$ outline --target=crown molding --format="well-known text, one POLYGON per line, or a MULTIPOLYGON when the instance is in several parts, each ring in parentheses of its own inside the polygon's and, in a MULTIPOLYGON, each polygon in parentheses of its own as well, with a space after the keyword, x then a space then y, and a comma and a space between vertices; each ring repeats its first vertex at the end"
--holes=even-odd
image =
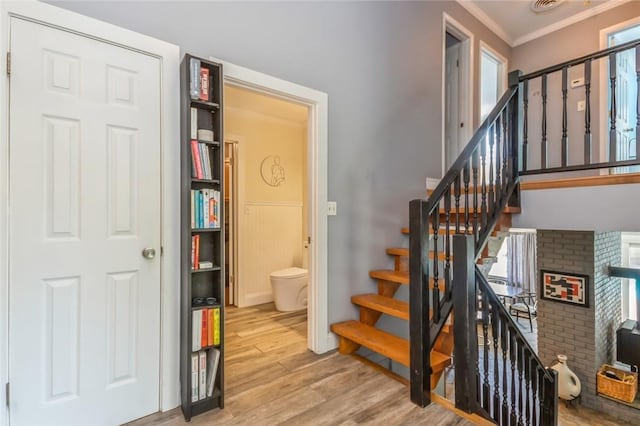
POLYGON ((563 28, 597 15, 622 5, 631 1, 632 0, 609 0, 609 1, 588 9, 557 22, 517 38, 513 41, 512 48, 535 39, 539 38, 563 28))
POLYGON ((516 38, 511 37, 500 25, 475 4, 474 0, 456 0, 460 5, 510 46, 515 47, 546 35, 571 25, 627 3, 633 0, 611 0, 599 5, 585 10, 581 12, 549 25, 516 38))
POLYGON ((507 34, 505 30, 471 0, 455 0, 459 4, 483 24, 496 35, 510 46, 514 46, 513 45, 514 40, 507 34))

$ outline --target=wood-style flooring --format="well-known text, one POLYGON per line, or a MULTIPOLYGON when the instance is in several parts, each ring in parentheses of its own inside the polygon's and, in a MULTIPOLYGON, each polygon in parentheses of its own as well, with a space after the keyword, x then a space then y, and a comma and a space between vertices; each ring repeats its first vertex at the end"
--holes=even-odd
MULTIPOLYGON (((225 409, 209 412, 193 418, 191 425, 355 425, 360 424, 383 425, 470 425, 471 423, 439 405, 433 404, 422 410, 410 402, 408 387, 349 356, 340 355, 334 351, 323 355, 317 355, 307 350, 307 332, 306 312, 282 313, 276 312, 272 303, 248 308, 227 308, 225 327, 225 409)), ((186 424, 179 408, 165 413, 158 413, 133 422, 131 426, 169 426, 186 424)))

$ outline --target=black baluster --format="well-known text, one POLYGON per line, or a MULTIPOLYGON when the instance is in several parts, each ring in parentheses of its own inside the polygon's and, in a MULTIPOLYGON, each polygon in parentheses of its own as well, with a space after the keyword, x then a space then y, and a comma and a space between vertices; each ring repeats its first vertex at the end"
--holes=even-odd
POLYGON ((616 71, 616 52, 609 54, 609 68, 610 90, 610 97, 611 101, 610 106, 610 121, 609 144, 609 162, 615 162, 617 159, 617 141, 616 118, 617 113, 616 108, 616 78, 617 80, 616 71))
MULTIPOLYGON (((480 150, 476 149, 473 154, 472 161, 472 178, 473 200, 473 227, 472 231, 474 235, 474 241, 477 242, 478 236, 478 177, 479 155, 479 151, 480 150)), ((468 210, 470 206, 466 205, 465 209, 468 210)))
POLYGON ((517 337, 516 341, 518 361, 518 418, 519 424, 523 424, 524 404, 523 386, 524 368, 524 357, 523 344, 521 340, 517 337))
POLYGON ((482 407, 488 412, 490 412, 490 396, 489 373, 489 346, 490 346, 488 334, 489 314, 489 310, 487 294, 484 290, 481 295, 482 311, 482 320, 483 342, 483 374, 482 397, 482 407))
MULTIPOLYGON (((458 212, 460 211, 461 184, 461 175, 459 174, 456 178, 454 182, 454 199, 455 211, 458 212)), ((456 234, 460 233, 460 215, 456 213, 456 217, 455 232, 456 234)))
POLYGON ((591 86, 591 66, 592 62, 590 58, 584 63, 585 83, 585 124, 584 147, 584 164, 591 164, 592 160, 592 145, 591 122, 591 108, 590 104, 591 86))
MULTIPOLYGON (((528 158, 528 92, 529 80, 525 80, 523 83, 523 136, 522 159, 522 170, 525 171, 527 170, 528 158)), ((505 120, 505 126, 507 121, 505 120)), ((505 137, 506 135, 506 129, 505 131, 505 137)))
POLYGON ((508 177, 510 149, 508 142, 508 135, 507 130, 508 116, 505 109, 501 115, 502 124, 502 128, 503 154, 503 166, 502 176, 503 182, 502 186, 506 193, 509 183, 509 175, 508 177))
POLYGON ((495 193, 496 203, 501 203, 503 197, 502 190, 502 180, 501 171, 502 167, 501 144, 502 140, 501 135, 502 128, 501 123, 502 116, 500 114, 497 118, 495 126, 496 143, 495 145, 496 149, 496 153, 495 157, 496 161, 495 168, 496 173, 495 182, 495 193))
POLYGON ((635 132, 636 140, 636 146, 635 159, 640 161, 640 143, 637 142, 640 137, 640 46, 636 46, 635 51, 635 57, 636 61, 635 65, 636 71, 637 88, 636 111, 636 134, 635 132))
POLYGON ((540 370, 538 373, 539 376, 538 389, 539 402, 538 407, 538 413, 540 421, 540 424, 544 424, 545 414, 544 416, 545 402, 545 374, 543 370, 540 370))
POLYGON ((510 424, 515 425, 517 422, 516 389, 516 371, 517 349, 515 335, 515 331, 509 327, 510 346, 509 351, 510 362, 511 372, 511 376, 510 409, 510 424))
POLYGON ((541 169, 546 169, 548 165, 547 152, 547 91, 547 74, 543 74, 542 77, 542 129, 541 152, 541 169))
POLYGON ((562 70, 562 92, 563 102, 562 125, 562 134, 561 147, 562 151, 561 155, 562 167, 566 167, 568 162, 568 152, 567 121, 567 104, 568 82, 568 68, 566 65, 562 70))
POLYGON ((531 424, 530 414, 531 406, 530 396, 531 380, 531 370, 532 356, 528 349, 525 348, 524 367, 525 393, 525 424, 531 424))
MULTIPOLYGON (((444 198, 445 220, 445 226, 446 226, 444 234, 445 240, 444 239, 445 253, 444 278, 445 289, 445 300, 450 300, 451 292, 451 260, 450 256, 451 252, 450 241, 451 243, 450 232, 451 201, 451 192, 449 187, 445 193, 444 198)), ((456 211, 456 218, 458 217, 457 210, 456 211)), ((433 260, 437 262, 437 257, 433 260)))
POLYGON ((537 392, 538 386, 538 375, 539 371, 538 367, 534 362, 534 366, 531 370, 532 375, 531 380, 532 404, 532 407, 531 411, 532 415, 532 419, 531 424, 535 426, 539 425, 539 412, 538 410, 539 404, 537 392))
POLYGON ((441 307, 440 303, 439 284, 439 273, 438 248, 439 214, 440 216, 439 206, 437 206, 432 215, 433 243, 433 289, 432 293, 433 315, 433 322, 440 322, 440 311, 441 307))
POLYGON ((486 152, 487 146, 486 142, 482 142, 480 146, 481 150, 481 204, 481 229, 485 227, 487 223, 487 192, 486 175, 487 177, 486 168, 486 152))
POLYGON ((493 346, 494 372, 493 379, 493 400, 492 409, 493 419, 499 424, 501 423, 500 418, 500 405, 499 382, 500 378, 499 373, 499 357, 498 353, 499 325, 498 307, 492 305, 491 314, 491 319, 493 346))
POLYGON ((469 197, 469 184, 471 179, 470 170, 470 164, 468 159, 464 166, 464 185, 465 203, 464 214, 465 218, 464 223, 465 221, 465 233, 469 233, 470 227, 470 223, 469 208, 470 204, 469 197))
POLYGON ((507 322, 507 318, 501 318, 501 336, 502 364, 502 387, 501 385, 502 393, 502 423, 507 424, 509 420, 508 389, 508 360, 507 353, 509 345, 507 322))
POLYGON ((489 201, 487 214, 491 217, 494 212, 495 208, 494 175, 494 161, 493 161, 495 138, 494 131, 495 133, 495 125, 492 125, 489 130, 489 186, 488 201, 489 201))

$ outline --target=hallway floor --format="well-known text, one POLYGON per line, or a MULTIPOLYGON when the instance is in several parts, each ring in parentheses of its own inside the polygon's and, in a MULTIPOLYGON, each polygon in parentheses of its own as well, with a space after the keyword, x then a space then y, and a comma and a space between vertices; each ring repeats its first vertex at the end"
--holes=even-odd
MULTIPOLYGON (((282 313, 275 311, 273 303, 246 308, 227 308, 225 328, 226 347, 225 362, 226 396, 225 409, 213 411, 193 418, 191 425, 354 425, 358 424, 403 425, 429 424, 434 425, 470 425, 471 423, 435 403, 423 410, 411 403, 406 386, 349 356, 344 356, 333 351, 323 355, 317 355, 307 350, 307 323, 306 312, 282 313)), ((186 424, 179 408, 165 413, 158 413, 133 422, 130 426, 170 426, 186 424)))

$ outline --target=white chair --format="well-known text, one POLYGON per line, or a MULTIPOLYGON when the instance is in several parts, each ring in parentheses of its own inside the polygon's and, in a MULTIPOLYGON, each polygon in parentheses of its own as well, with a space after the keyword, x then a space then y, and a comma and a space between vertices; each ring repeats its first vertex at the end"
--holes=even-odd
POLYGON ((529 320, 531 332, 533 332, 532 320, 536 317, 537 313, 537 304, 536 293, 525 293, 519 295, 514 298, 516 302, 509 306, 509 313, 516 316, 516 320, 519 324, 519 317, 527 318, 529 320))

